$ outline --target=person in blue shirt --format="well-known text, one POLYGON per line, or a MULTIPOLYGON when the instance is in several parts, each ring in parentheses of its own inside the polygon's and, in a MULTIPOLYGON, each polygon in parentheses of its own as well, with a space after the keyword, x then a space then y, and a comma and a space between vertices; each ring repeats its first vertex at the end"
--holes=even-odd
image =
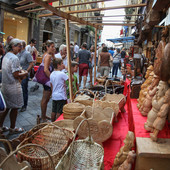
POLYGON ((114 50, 113 47, 110 47, 110 50, 108 52, 111 54, 112 58, 114 54, 114 50))

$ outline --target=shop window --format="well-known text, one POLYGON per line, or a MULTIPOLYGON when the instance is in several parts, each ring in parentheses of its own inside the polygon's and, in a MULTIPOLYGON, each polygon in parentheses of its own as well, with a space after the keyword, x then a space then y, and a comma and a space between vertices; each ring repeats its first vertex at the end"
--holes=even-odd
POLYGON ((6 41, 7 36, 11 35, 12 36, 15 38, 22 39, 20 40, 25 40, 27 43, 28 37, 28 27, 29 25, 28 18, 17 15, 7 12, 5 12, 4 15, 4 30, 5 34, 4 37, 6 41))

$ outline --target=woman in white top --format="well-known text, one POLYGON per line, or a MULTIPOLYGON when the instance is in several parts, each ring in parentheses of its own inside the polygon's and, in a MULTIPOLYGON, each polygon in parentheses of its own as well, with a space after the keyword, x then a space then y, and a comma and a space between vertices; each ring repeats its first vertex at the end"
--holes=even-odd
POLYGON ((21 41, 18 39, 12 39, 10 42, 8 47, 7 50, 8 51, 6 55, 4 56, 2 64, 2 93, 4 97, 7 107, 6 111, 1 114, 0 123, 0 132, 2 132, 6 130, 3 126, 4 121, 7 114, 10 110, 10 123, 11 121, 10 129, 10 133, 18 133, 23 131, 23 129, 21 128, 16 128, 15 125, 18 112, 18 108, 21 108, 23 105, 23 97, 22 90, 20 82, 24 77, 28 75, 28 72, 25 70, 21 70, 20 62, 18 57, 16 55, 21 49, 21 41))

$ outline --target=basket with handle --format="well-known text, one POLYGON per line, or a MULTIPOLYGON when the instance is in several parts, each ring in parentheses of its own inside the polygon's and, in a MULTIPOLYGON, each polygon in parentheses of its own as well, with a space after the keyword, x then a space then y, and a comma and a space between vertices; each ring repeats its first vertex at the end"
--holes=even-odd
MULTIPOLYGON (((50 154, 52 158, 55 165, 57 164, 60 159, 63 155, 66 150, 72 139, 74 134, 69 130, 62 128, 59 127, 51 123, 40 129, 37 131, 32 135, 19 144, 17 148, 19 148, 24 145, 26 144, 30 144, 31 143, 40 145, 47 150, 50 154)), ((30 146, 18 151, 17 156, 18 154, 18 158, 21 161, 25 160, 29 162, 33 170, 42 169, 46 170, 49 169, 50 169, 49 164, 49 157, 43 152, 37 148, 38 149, 35 149, 30 146)))
POLYGON ((76 132, 73 141, 61 159, 58 163, 56 167, 56 170, 73 170, 77 169, 82 170, 100 170, 102 166, 104 154, 104 151, 102 146, 94 142, 91 136, 89 125, 88 127, 88 131, 89 135, 86 139, 82 140, 76 140, 75 142, 76 135, 80 127, 84 121, 87 121, 88 126, 89 124, 87 119, 85 119, 81 121, 81 122, 76 130, 76 132))
MULTIPOLYGON (((13 154, 15 154, 21 150, 27 148, 27 147, 31 147, 35 149, 37 149, 37 148, 41 150, 41 152, 43 152, 48 156, 49 160, 48 165, 49 163, 50 170, 55 170, 55 166, 52 158, 50 154, 46 149, 39 145, 35 144, 28 144, 21 146, 22 147, 16 149, 15 151, 11 151, 9 155, 7 156, 6 157, 0 164, 0 168, 4 169, 13 170, 13 169, 18 170, 31 170, 32 168, 28 162, 26 161, 24 161, 20 163, 17 162, 17 159, 15 155, 13 154)), ((39 170, 38 167, 37 170, 39 170)))
POLYGON ((91 90, 85 89, 80 89, 82 90, 78 90, 74 95, 73 98, 74 102, 77 102, 82 104, 86 106, 90 106, 88 105, 92 106, 93 102, 93 99, 89 96, 83 93, 88 93, 89 95, 94 96, 95 95, 91 90), (78 93, 79 95, 76 97, 76 96, 78 93))
MULTIPOLYGON (((102 101, 115 102, 117 104, 118 104, 119 108, 123 113, 124 111, 124 106, 126 102, 126 97, 122 94, 114 94, 116 93, 112 94, 108 94, 107 91, 107 86, 109 81, 107 80, 106 84, 105 85, 105 94, 103 98, 101 99, 102 101)), ((113 91, 115 92, 114 88, 113 91)))

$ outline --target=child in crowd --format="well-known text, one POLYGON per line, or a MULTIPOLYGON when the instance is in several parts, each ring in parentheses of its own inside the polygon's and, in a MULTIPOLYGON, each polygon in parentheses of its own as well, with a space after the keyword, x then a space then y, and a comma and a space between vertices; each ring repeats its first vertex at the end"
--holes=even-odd
MULTIPOLYGON (((73 92, 73 96, 75 94, 78 89, 79 91, 78 81, 77 80, 77 76, 73 73, 76 73, 78 69, 78 65, 79 65, 77 62, 73 61, 71 61, 71 69, 72 77, 73 81, 72 79, 73 92)), ((66 89, 67 95, 67 99, 71 98, 69 96, 69 81, 68 80, 66 81, 67 91, 66 89)))
POLYGON ((68 76, 63 72, 61 71, 64 67, 62 59, 58 58, 55 58, 53 61, 53 63, 54 71, 51 73, 50 78, 52 93, 52 108, 51 119, 52 123, 54 121, 62 114, 63 110, 63 106, 67 103, 66 86, 66 80, 68 80, 68 76))

